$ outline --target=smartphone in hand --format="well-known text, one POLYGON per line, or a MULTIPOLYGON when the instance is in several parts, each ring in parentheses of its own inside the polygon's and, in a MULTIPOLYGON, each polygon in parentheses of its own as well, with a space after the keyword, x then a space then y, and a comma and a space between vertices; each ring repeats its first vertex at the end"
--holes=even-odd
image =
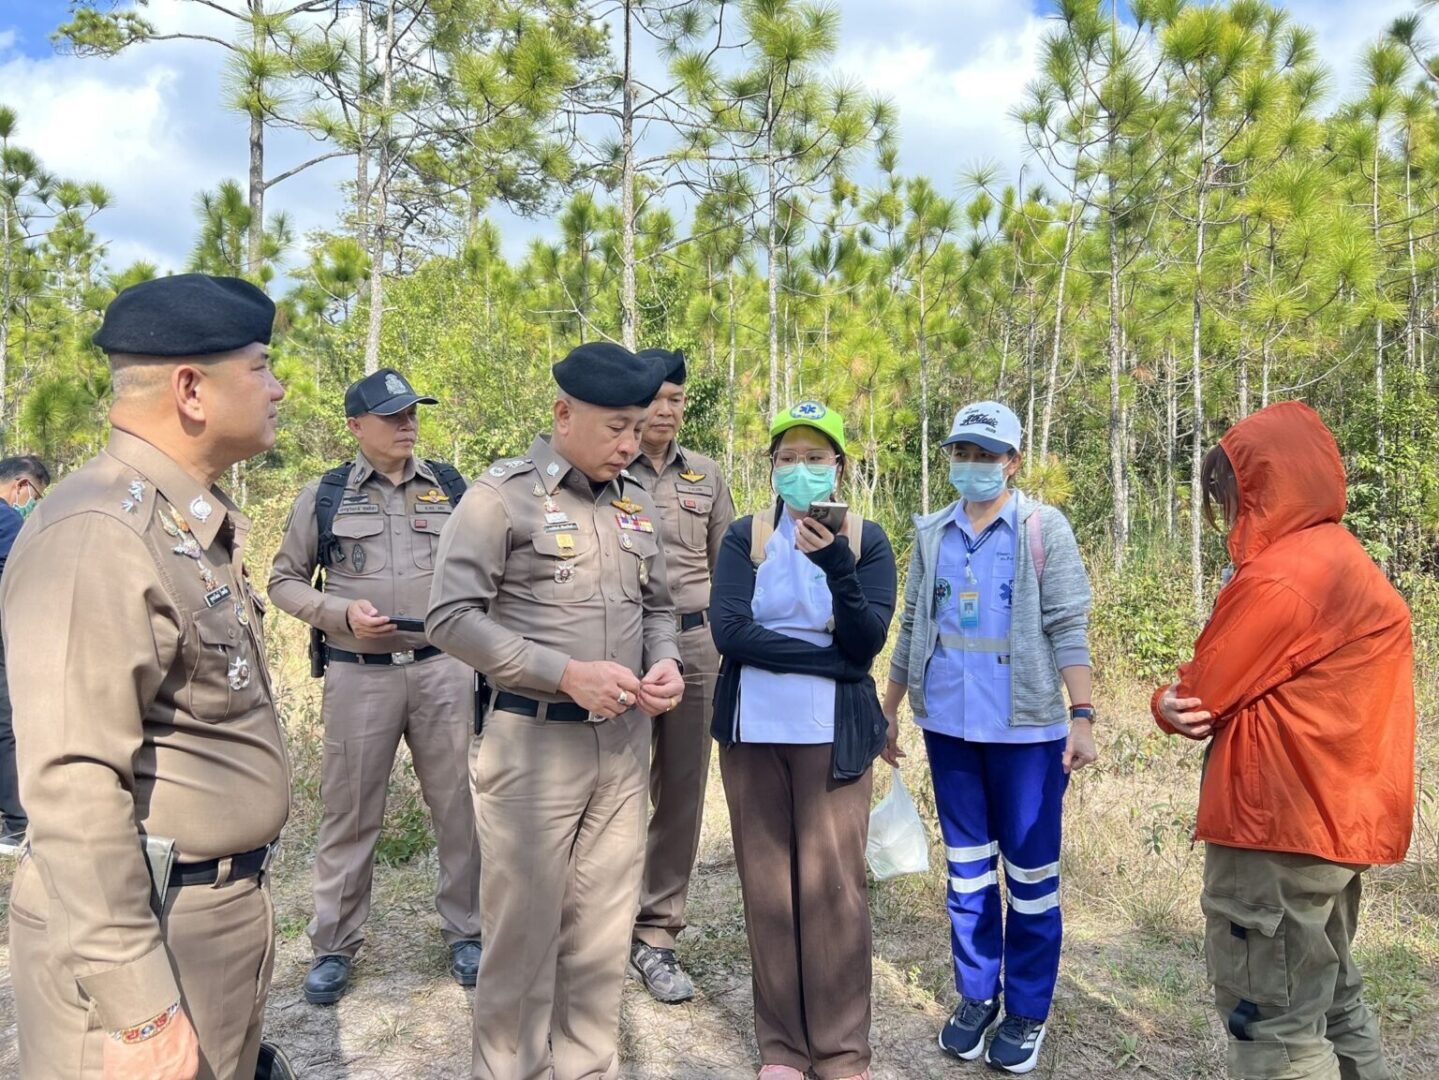
POLYGON ((809 518, 822 525, 833 534, 838 535, 843 527, 848 508, 845 502, 814 502, 809 509, 809 518))
POLYGON ((395 630, 403 632, 424 633, 424 619, 390 616, 389 621, 394 624, 395 630))

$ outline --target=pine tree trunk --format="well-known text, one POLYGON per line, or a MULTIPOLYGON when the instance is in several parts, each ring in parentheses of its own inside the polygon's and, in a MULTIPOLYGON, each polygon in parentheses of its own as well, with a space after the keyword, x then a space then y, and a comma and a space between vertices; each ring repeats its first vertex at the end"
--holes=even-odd
POLYGON ((931 449, 929 393, 930 370, 926 336, 926 288, 924 270, 924 251, 922 241, 919 246, 918 297, 919 306, 917 340, 920 368, 921 448, 921 499, 922 513, 927 515, 930 511, 930 463, 931 449))
POLYGON ((359 24, 356 63, 356 87, 355 91, 357 142, 356 167, 356 205, 355 236, 360 245, 365 245, 369 239, 370 159, 366 89, 368 65, 369 0, 360 0, 358 7, 359 24))
POLYGON ((778 300, 778 263, 776 164, 774 154, 773 101, 772 95, 767 103, 766 140, 767 225, 766 251, 767 255, 768 331, 769 339, 769 416, 775 415, 780 408, 779 393, 778 300))
POLYGON ((1071 207, 1059 269, 1051 356, 1047 375, 1039 455, 1042 462, 1048 459, 1052 423, 1061 355, 1065 289, 1068 269, 1081 205, 1081 201, 1076 197, 1071 207))
POLYGON ((1198 183, 1196 225, 1197 229, 1194 268, 1195 279, 1192 310, 1191 341, 1193 424, 1191 443, 1190 508, 1191 573, 1192 597, 1195 615, 1203 616, 1204 580, 1202 554, 1202 486, 1200 481, 1202 469, 1204 429, 1202 350, 1203 293, 1202 288, 1206 234, 1207 186, 1210 166, 1207 139, 1208 132, 1205 113, 1200 113, 1200 170, 1198 183))
POLYGON ((1026 417, 1024 427, 1025 443, 1025 452, 1028 469, 1033 467, 1035 414, 1036 382, 1037 322, 1034 307, 1034 290, 1031 284, 1026 291, 1026 314, 1027 318, 1025 356, 1025 366, 1028 389, 1026 404, 1026 417))
POLYGON ((624 25, 624 56, 622 110, 622 256, 621 335, 623 346, 633 351, 636 347, 638 311, 636 269, 636 184, 633 118, 634 98, 632 43, 632 14, 633 0, 625 0, 623 9, 624 25))
POLYGON ((1164 356, 1165 402, 1166 424, 1165 433, 1165 534, 1167 539, 1173 540, 1176 530, 1176 482, 1175 469, 1178 439, 1178 394, 1176 366, 1172 343, 1166 342, 1164 356))
MULTIPOLYGON (((1108 328, 1110 481, 1113 494, 1112 533, 1112 556, 1115 570, 1123 569, 1128 543, 1128 511, 1125 488, 1123 425, 1121 400, 1122 354, 1120 323, 1120 262, 1116 215, 1114 182, 1112 174, 1109 179, 1109 205, 1107 219, 1109 265, 1109 324, 1108 328)), ((1115 133, 1111 123, 1110 142, 1112 155, 1115 133)))
POLYGON ((380 128, 380 142, 372 235, 369 318, 364 365, 366 375, 378 371, 383 314, 384 275, 387 239, 387 203, 391 147, 391 110, 393 95, 393 65, 395 0, 387 0, 386 22, 382 53, 382 112, 380 128))
POLYGON ((727 384, 728 408, 726 442, 726 477, 733 477, 736 427, 737 310, 734 267, 732 262, 727 271, 727 295, 729 311, 729 338, 727 384))
MULTIPOLYGON (((264 166, 264 118, 252 105, 249 115, 249 152, 248 197, 250 216, 246 270, 249 275, 258 279, 263 263, 264 211, 265 193, 264 166)), ((265 0, 250 0, 253 50, 262 57, 265 51, 266 39, 263 20, 265 0)))

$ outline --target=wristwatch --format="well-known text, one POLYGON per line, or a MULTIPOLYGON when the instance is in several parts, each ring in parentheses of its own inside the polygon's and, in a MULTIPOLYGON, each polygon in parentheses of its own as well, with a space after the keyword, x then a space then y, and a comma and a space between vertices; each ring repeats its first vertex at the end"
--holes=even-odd
POLYGON ((1079 705, 1070 705, 1069 710, 1070 720, 1086 720, 1092 723, 1096 717, 1096 712, 1092 705, 1086 704, 1079 705))

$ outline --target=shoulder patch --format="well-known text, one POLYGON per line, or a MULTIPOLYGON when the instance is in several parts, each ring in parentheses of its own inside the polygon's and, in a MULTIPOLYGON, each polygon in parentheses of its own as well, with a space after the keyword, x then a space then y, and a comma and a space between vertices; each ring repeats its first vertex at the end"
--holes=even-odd
POLYGON ((489 468, 484 471, 481 478, 487 477, 496 480, 501 480, 531 472, 534 467, 532 459, 528 458, 508 458, 495 461, 489 468))

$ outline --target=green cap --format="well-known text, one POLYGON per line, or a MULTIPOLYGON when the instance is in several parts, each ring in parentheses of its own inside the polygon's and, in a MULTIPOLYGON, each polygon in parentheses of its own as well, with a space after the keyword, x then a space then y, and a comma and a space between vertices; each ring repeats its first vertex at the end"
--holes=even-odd
POLYGON ((829 437, 838 446, 841 453, 847 453, 843 419, 840 414, 815 401, 802 401, 784 412, 778 414, 772 423, 770 433, 772 439, 795 427, 808 426, 817 429, 829 437))

